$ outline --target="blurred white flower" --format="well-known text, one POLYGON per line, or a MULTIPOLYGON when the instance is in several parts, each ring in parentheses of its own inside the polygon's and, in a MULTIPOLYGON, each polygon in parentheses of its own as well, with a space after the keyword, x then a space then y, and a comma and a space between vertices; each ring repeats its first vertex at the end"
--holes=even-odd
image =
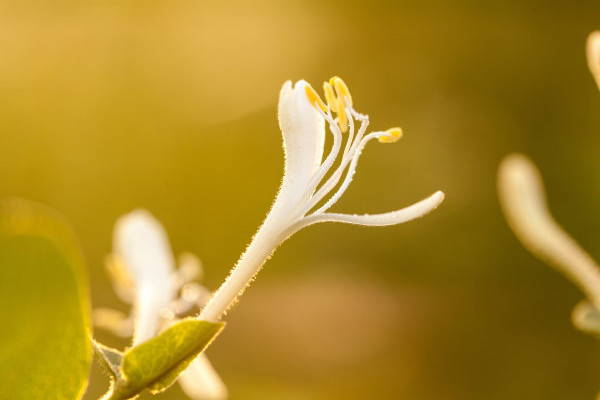
MULTIPOLYGON (((201 274, 201 264, 195 256, 187 253, 180 256, 179 269, 176 264, 167 235, 162 225, 146 210, 136 210, 119 218, 114 228, 113 245, 113 253, 109 258, 107 265, 115 291, 122 300, 132 305, 132 312, 128 317, 117 311, 108 309, 95 309, 94 314, 94 322, 96 326, 109 330, 120 336, 126 337, 133 336, 133 347, 152 338, 180 317, 193 311, 197 312, 210 297, 210 292, 199 284, 191 282, 201 274)), ((227 398, 227 389, 204 354, 200 354, 190 365, 178 380, 187 395, 194 399, 203 400, 218 400, 227 398)))
POLYGON ((533 162, 523 155, 513 154, 504 158, 500 165, 498 179, 498 190, 500 201, 505 218, 515 234, 524 246, 536 256, 554 267, 566 276, 584 292, 592 304, 600 310, 600 268, 595 262, 561 227, 553 218, 548 208, 541 174, 533 162))
POLYGON ((359 157, 366 144, 374 138, 384 143, 396 142, 402 135, 402 129, 396 128, 366 134, 369 121, 368 116, 359 113, 354 109, 351 95, 345 83, 337 76, 324 84, 325 103, 307 82, 301 80, 294 85, 289 81, 284 84, 279 98, 279 122, 283 137, 285 157, 285 172, 279 192, 273 205, 265 220, 226 281, 202 311, 199 319, 218 321, 230 307, 278 246, 291 235, 301 229, 312 224, 330 221, 372 226, 399 224, 422 216, 434 209, 443 201, 444 195, 440 190, 427 198, 406 208, 382 214, 366 215, 331 213, 326 211, 338 200, 348 187, 354 175, 359 157), (333 138, 332 149, 324 159, 325 128, 327 124, 333 138))

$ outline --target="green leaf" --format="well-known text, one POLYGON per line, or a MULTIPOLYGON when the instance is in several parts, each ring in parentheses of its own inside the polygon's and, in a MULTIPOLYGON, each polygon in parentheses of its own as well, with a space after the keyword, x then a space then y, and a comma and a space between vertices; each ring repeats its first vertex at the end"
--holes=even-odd
POLYGON ((149 388, 154 394, 167 389, 185 369, 212 341, 223 329, 225 323, 202 321, 190 318, 180 321, 164 331, 156 337, 125 352, 121 369, 124 379, 116 382, 114 392, 123 393, 109 398, 129 398, 138 393, 145 388, 149 388))
POLYGON ((93 350, 102 364, 110 374, 113 381, 122 378, 120 367, 122 363, 123 353, 115 349, 106 346, 99 343, 92 339, 93 350))
POLYGON ((0 331, 0 399, 57 400, 69 400, 81 398, 86 384, 91 360, 89 339, 90 327, 87 283, 83 259, 77 242, 71 230, 62 218, 46 207, 24 200, 13 199, 0 201, 0 320, 2 324, 0 331))
POLYGON ((575 327, 586 333, 594 335, 600 338, 600 311, 589 302, 584 300, 575 307, 572 314, 572 321, 575 327))

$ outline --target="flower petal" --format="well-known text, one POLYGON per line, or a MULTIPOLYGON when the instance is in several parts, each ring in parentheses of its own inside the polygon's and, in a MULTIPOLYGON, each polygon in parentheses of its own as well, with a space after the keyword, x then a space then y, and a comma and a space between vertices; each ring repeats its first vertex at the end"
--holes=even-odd
POLYGON ((304 218, 291 228, 287 234, 290 235, 302 228, 316 223, 327 222, 335 222, 346 223, 369 226, 383 226, 399 224, 421 217, 432 211, 440 205, 444 199, 444 192, 438 191, 430 196, 412 205, 399 210, 386 213, 357 215, 336 213, 329 213, 313 214, 304 218))
POLYGON ((283 85, 280 95, 278 111, 279 123, 283 136, 285 156, 285 171, 282 186, 276 202, 280 208, 287 209, 296 205, 304 198, 310 195, 306 190, 313 175, 322 162, 325 133, 325 121, 315 107, 309 103, 306 93, 307 82, 301 79, 292 88, 292 84, 289 80, 283 85))
POLYGON ((195 359, 179 378, 179 382, 184 392, 193 399, 198 400, 222 400, 227 398, 228 394, 227 388, 204 353, 202 353, 195 359))
POLYGON ((166 232, 160 223, 148 212, 144 210, 136 210, 118 219, 115 227, 113 240, 114 252, 122 261, 130 275, 135 287, 135 301, 134 344, 138 344, 152 337, 157 333, 159 320, 159 311, 163 308, 168 306, 175 296, 174 272, 175 264, 166 232))

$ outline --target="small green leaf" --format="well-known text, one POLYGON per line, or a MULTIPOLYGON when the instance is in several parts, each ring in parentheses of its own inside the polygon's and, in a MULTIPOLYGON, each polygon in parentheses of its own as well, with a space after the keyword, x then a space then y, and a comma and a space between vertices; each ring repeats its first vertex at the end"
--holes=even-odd
POLYGON ((600 338, 600 311, 589 302, 584 300, 575 307, 572 314, 572 321, 575 327, 586 333, 594 335, 600 338))
POLYGON ((112 378, 112 380, 117 380, 122 378, 120 367, 122 363, 123 353, 117 350, 103 345, 99 343, 92 339, 92 343, 94 351, 100 361, 112 378))
POLYGON ((193 360, 199 354, 207 347, 223 328, 225 324, 191 319, 185 319, 167 329, 156 337, 133 348, 128 350, 123 357, 122 370, 123 376, 130 386, 142 389, 148 387, 154 394, 168 388, 193 360))
POLYGON ((23 200, 14 199, 0 201, 0 319, 2 326, 0 333, 0 399, 71 400, 80 398, 86 385, 91 359, 89 336, 90 330, 88 294, 84 263, 78 244, 71 230, 62 218, 46 207, 23 200))

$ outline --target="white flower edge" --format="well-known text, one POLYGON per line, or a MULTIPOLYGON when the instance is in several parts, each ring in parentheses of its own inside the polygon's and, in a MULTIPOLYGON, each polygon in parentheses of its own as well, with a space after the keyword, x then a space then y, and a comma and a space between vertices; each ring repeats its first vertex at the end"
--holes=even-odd
POLYGON ((580 288, 594 306, 600 309, 600 269, 596 263, 579 245, 553 218, 548 208, 541 174, 533 162, 525 156, 520 154, 512 154, 505 157, 501 162, 498 174, 498 190, 501 208, 508 223, 516 236, 529 251, 543 261, 554 267, 580 288))

